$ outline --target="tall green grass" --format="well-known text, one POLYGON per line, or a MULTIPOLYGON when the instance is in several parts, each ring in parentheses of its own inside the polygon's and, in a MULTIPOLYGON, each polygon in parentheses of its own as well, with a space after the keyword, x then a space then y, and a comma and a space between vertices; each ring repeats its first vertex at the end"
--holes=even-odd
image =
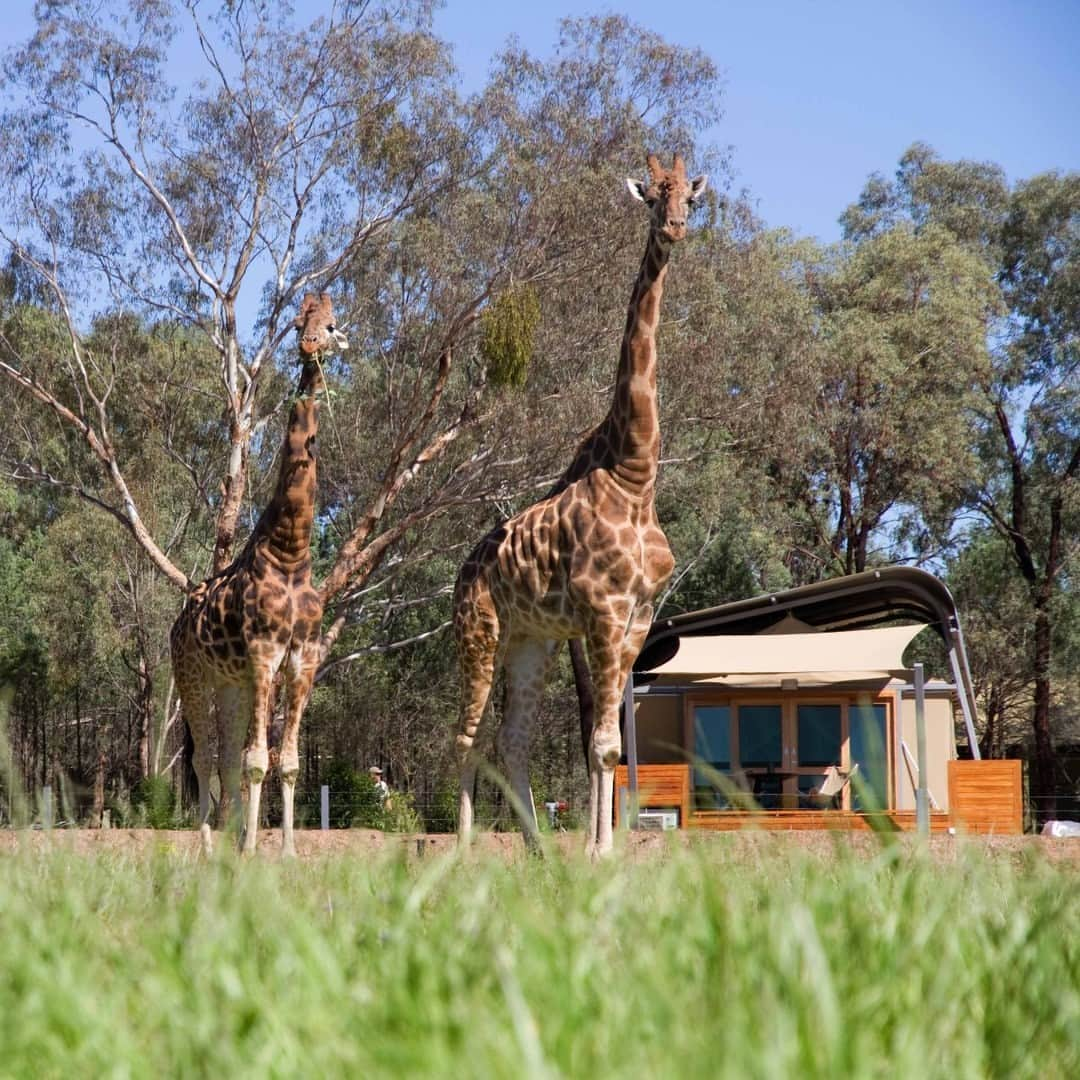
POLYGON ((0 858, 0 1073, 6 1076, 463 1076, 908 1077, 1071 1077, 1080 1075, 1080 904, 1077 868, 981 854, 942 864, 895 844, 865 858, 839 844, 832 858, 805 857, 786 843, 717 838, 708 844, 592 866, 576 859, 403 858, 241 863, 231 853, 196 863, 162 850, 150 860, 27 853, 0 858))

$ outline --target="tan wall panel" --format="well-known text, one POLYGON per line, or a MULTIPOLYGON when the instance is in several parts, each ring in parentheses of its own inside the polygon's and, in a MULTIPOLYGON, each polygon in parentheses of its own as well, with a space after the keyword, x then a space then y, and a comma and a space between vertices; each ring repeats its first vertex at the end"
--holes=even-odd
POLYGON ((647 696, 635 701, 635 714, 638 742, 638 761, 643 764, 665 764, 686 762, 686 755, 677 749, 684 742, 682 697, 673 695, 647 696))
MULTIPOLYGON (((927 696, 925 700, 926 748, 928 761, 927 786, 938 808, 945 810, 949 808, 949 761, 955 758, 955 741, 952 697, 927 696)), ((900 733, 910 753, 911 763, 917 763, 916 709, 914 696, 904 696, 899 704, 900 733)), ((916 806, 914 781, 918 778, 913 765, 910 769, 901 749, 898 772, 900 780, 897 809, 914 810, 916 806)))

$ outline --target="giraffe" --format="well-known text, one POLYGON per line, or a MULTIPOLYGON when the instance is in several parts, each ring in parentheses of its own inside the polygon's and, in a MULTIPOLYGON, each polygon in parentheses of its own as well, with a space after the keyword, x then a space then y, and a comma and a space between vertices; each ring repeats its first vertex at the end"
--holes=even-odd
POLYGON ((311 580, 310 538, 313 526, 320 391, 324 389, 320 356, 334 348, 347 348, 346 336, 336 329, 330 296, 307 294, 296 319, 301 372, 281 452, 281 463, 276 489, 241 553, 230 565, 192 589, 170 633, 173 670, 184 716, 192 735, 204 839, 210 810, 210 781, 214 762, 211 741, 211 715, 216 704, 222 819, 229 804, 237 815, 241 804, 241 773, 248 783, 248 801, 241 848, 246 855, 255 851, 261 786, 269 765, 267 731, 275 673, 282 668, 285 676, 285 721, 279 760, 283 796, 282 853, 294 855, 293 814, 295 783, 299 771, 298 730, 319 660, 322 602, 311 580))
POLYGON ((648 154, 648 181, 627 180, 631 196, 647 205, 650 225, 645 253, 631 296, 610 411, 580 446, 569 468, 544 498, 490 531, 468 557, 457 578, 454 596, 454 626, 463 683, 456 751, 460 769, 459 842, 467 843, 471 829, 478 762, 474 746, 497 670, 506 672, 506 705, 497 740, 528 843, 536 844, 536 816, 528 776, 528 751, 532 727, 554 650, 561 640, 585 638, 595 696, 595 716, 589 753, 590 801, 587 853, 595 858, 611 851, 614 768, 622 754, 618 712, 625 683, 651 623, 654 598, 672 572, 674 560, 653 508, 660 444, 656 384, 656 334, 663 286, 672 245, 686 237, 688 211, 705 190, 707 176, 688 178, 683 160, 677 153, 670 171, 648 154))

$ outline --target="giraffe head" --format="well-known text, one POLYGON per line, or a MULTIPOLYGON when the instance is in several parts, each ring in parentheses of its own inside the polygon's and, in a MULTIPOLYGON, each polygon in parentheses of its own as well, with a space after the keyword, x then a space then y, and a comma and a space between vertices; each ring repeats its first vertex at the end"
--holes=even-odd
POLYGON ((692 178, 687 177, 685 164, 680 154, 676 153, 671 170, 664 169, 655 155, 647 155, 648 182, 627 178, 627 185, 633 197, 650 207, 651 227, 672 242, 685 239, 687 218, 696 200, 704 193, 707 183, 707 176, 703 174, 692 178))
POLYGON ((323 293, 318 296, 306 294, 303 299, 299 314, 293 323, 298 331, 300 356, 302 360, 334 349, 343 350, 348 348, 348 341, 345 335, 336 328, 331 299, 328 293, 323 293))

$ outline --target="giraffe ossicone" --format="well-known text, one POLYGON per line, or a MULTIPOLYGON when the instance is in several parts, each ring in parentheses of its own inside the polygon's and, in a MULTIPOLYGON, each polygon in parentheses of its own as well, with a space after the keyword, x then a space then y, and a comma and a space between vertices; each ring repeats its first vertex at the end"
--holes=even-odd
POLYGON ((220 819, 241 813, 241 775, 247 780, 248 796, 242 831, 243 852, 251 854, 256 846, 261 786, 271 763, 267 740, 275 674, 284 671, 285 719, 278 762, 283 794, 282 852, 294 855, 293 820, 295 784, 299 770, 298 733, 320 657, 322 602, 311 580, 310 540, 313 528, 316 485, 315 441, 319 422, 319 395, 325 389, 320 356, 347 345, 336 326, 331 299, 325 294, 305 296, 295 323, 301 372, 281 451, 281 463, 275 491, 242 551, 231 564, 192 589, 170 634, 173 669, 183 714, 194 743, 194 766, 199 786, 200 826, 210 817, 210 784, 214 766, 214 735, 221 782, 220 819))
POLYGON ((507 681, 506 704, 497 742, 529 843, 537 837, 536 815, 528 775, 529 742, 552 656, 560 640, 585 638, 595 699, 595 717, 589 753, 590 803, 587 851, 597 857, 612 850, 614 768, 621 754, 619 711, 625 684, 651 623, 654 599, 671 574, 675 562, 655 514, 654 497, 660 449, 655 337, 671 245, 685 238, 689 212, 706 187, 706 176, 689 178, 680 154, 668 170, 651 153, 647 158, 648 180, 628 180, 631 194, 649 209, 649 230, 645 253, 632 291, 609 413, 579 447, 569 468, 544 498, 490 531, 465 561, 454 588, 454 626, 463 683, 456 747, 460 771, 459 840, 467 843, 472 827, 477 769, 476 740, 484 719, 495 675, 502 667, 507 681))

